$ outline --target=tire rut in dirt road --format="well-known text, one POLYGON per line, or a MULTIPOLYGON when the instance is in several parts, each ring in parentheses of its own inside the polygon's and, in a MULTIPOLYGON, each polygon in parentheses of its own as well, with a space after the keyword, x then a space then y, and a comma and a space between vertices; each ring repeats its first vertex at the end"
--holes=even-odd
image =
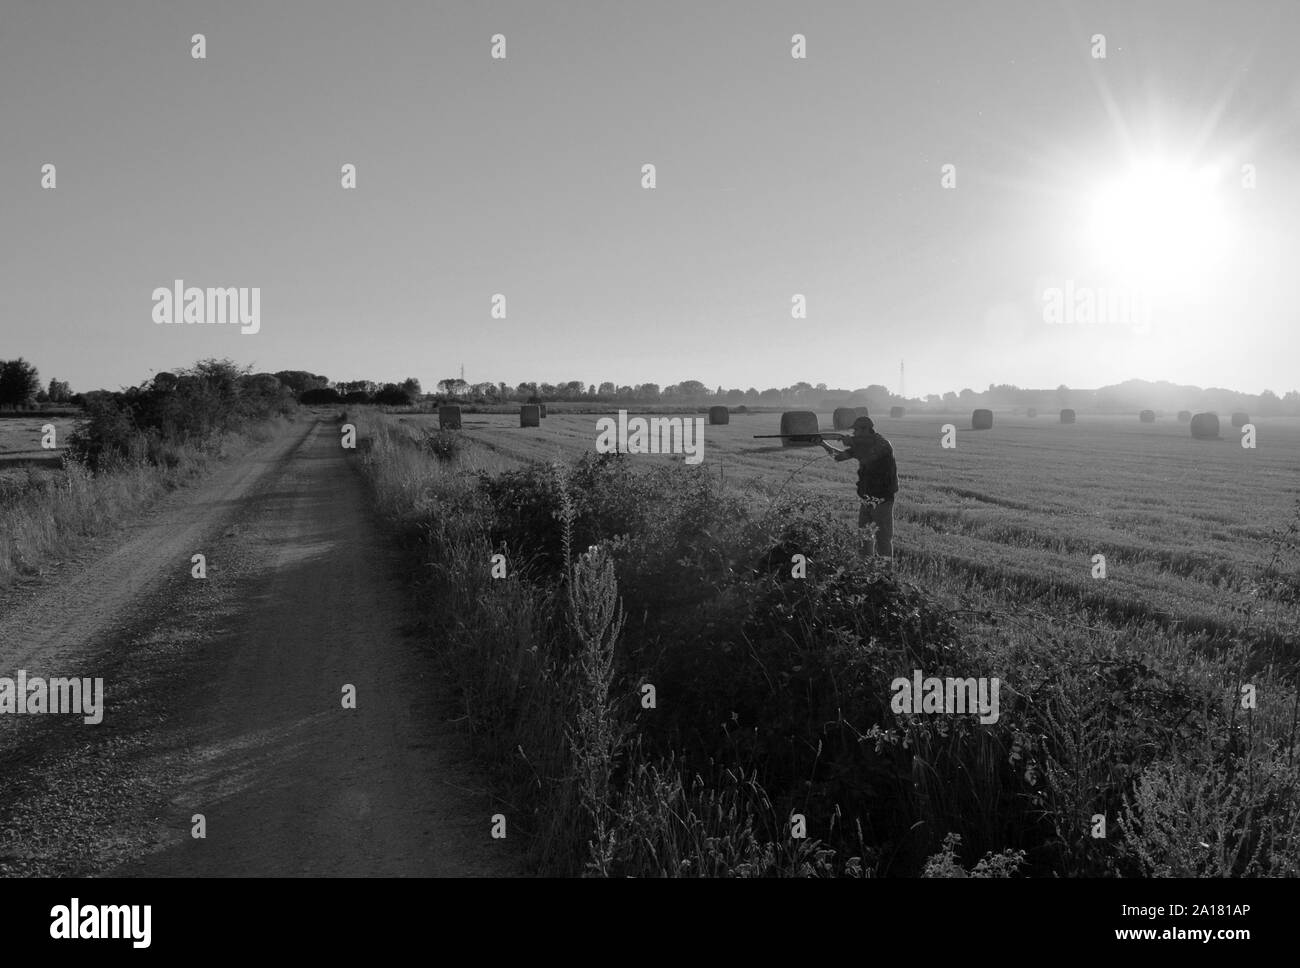
POLYGON ((188 574, 188 561, 202 540, 234 513, 243 499, 272 471, 282 465, 313 430, 296 423, 277 437, 230 464, 218 468, 208 479, 171 493, 139 519, 108 538, 114 543, 108 553, 39 590, 35 597, 0 617, 0 660, 6 667, 23 668, 35 676, 45 667, 58 668, 65 656, 75 660, 108 629, 128 623, 131 609, 171 576, 188 574))
POLYGON ((244 602, 231 630, 213 645, 223 654, 205 704, 196 700, 185 717, 192 732, 193 757, 174 802, 174 845, 132 869, 147 874, 402 875, 462 875, 510 873, 510 859, 489 835, 491 808, 485 796, 467 791, 464 765, 437 726, 433 680, 415 642, 404 636, 406 602, 404 589, 389 576, 397 564, 370 512, 365 486, 334 438, 322 432, 300 453, 274 493, 253 538, 265 563, 240 580, 234 594, 244 602), (190 816, 204 812, 209 830, 205 841, 189 837, 190 816), (343 686, 355 687, 356 709, 342 708, 343 686))
POLYGON ((367 490, 332 426, 320 425, 239 505, 230 528, 184 554, 210 550, 208 580, 176 583, 159 594, 107 678, 105 724, 96 728, 66 725, 31 731, 51 752, 27 762, 27 772, 46 787, 6 820, 0 793, 0 827, 33 826, 29 843, 50 847, 68 828, 44 816, 52 808, 66 812, 70 825, 93 830, 70 859, 45 867, 20 848, 18 871, 198 876, 506 875, 520 872, 514 849, 488 835, 493 808, 453 729, 439 721, 438 689, 418 642, 408 634, 407 595, 395 573, 396 562, 370 510, 367 490), (207 838, 191 838, 192 815, 204 814, 207 838), (341 700, 345 683, 356 688, 356 709, 344 709, 341 700), (80 783, 72 800, 58 791, 80 783), (74 802, 89 798, 93 811, 74 802))

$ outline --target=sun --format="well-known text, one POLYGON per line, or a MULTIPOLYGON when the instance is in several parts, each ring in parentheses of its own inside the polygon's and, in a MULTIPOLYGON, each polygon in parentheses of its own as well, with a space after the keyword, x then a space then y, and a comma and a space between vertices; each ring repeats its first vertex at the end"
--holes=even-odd
POLYGON ((1087 238, 1099 268, 1126 284, 1143 286, 1153 291, 1165 292, 1183 285, 1194 286, 1223 263, 1231 245, 1231 233, 1223 199, 1223 187, 1217 170, 1211 167, 1194 167, 1153 160, 1133 165, 1126 171, 1097 185, 1089 196, 1086 209, 1087 238))

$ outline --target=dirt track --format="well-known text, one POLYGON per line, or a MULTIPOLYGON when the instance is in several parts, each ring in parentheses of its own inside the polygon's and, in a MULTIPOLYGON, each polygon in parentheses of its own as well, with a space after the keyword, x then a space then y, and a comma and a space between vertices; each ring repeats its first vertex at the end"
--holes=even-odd
POLYGON ((0 674, 104 677, 104 722, 93 727, 72 716, 0 716, 0 875, 508 875, 519 871, 510 843, 490 838, 491 803, 464 753, 414 631, 396 562, 368 509, 367 494, 334 424, 306 419, 199 485, 175 492, 143 519, 102 541, 44 586, 9 595, 0 612, 0 674), (191 555, 207 556, 207 580, 190 578, 191 555), (356 686, 357 709, 342 708, 343 685, 356 686), (206 817, 206 839, 191 837, 193 814, 206 817))

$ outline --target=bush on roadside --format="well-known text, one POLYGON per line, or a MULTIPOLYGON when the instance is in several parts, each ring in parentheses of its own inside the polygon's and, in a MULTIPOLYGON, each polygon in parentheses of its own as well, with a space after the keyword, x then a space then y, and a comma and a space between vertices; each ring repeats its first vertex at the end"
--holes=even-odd
POLYGON ((343 402, 343 398, 336 389, 329 387, 315 387, 303 391, 298 398, 299 403, 305 406, 316 406, 336 404, 343 402))
POLYGON ((69 453, 96 471, 139 462, 163 466, 178 466, 183 449, 206 452, 219 448, 223 435, 244 432, 255 424, 292 411, 292 394, 273 375, 253 374, 227 360, 204 360, 183 371, 158 373, 151 381, 118 393, 97 392, 85 395, 86 418, 74 431, 69 440, 69 453))

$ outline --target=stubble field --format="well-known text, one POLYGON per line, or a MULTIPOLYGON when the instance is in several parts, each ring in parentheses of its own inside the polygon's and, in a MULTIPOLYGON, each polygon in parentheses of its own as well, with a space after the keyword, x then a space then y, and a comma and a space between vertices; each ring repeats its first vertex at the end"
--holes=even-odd
POLYGON ((77 422, 69 417, 39 415, 7 417, 0 420, 0 481, 21 478, 29 473, 56 470, 60 467, 62 453, 66 449, 68 436, 77 422), (44 449, 41 445, 43 435, 42 426, 52 424, 56 431, 55 449, 44 449))

